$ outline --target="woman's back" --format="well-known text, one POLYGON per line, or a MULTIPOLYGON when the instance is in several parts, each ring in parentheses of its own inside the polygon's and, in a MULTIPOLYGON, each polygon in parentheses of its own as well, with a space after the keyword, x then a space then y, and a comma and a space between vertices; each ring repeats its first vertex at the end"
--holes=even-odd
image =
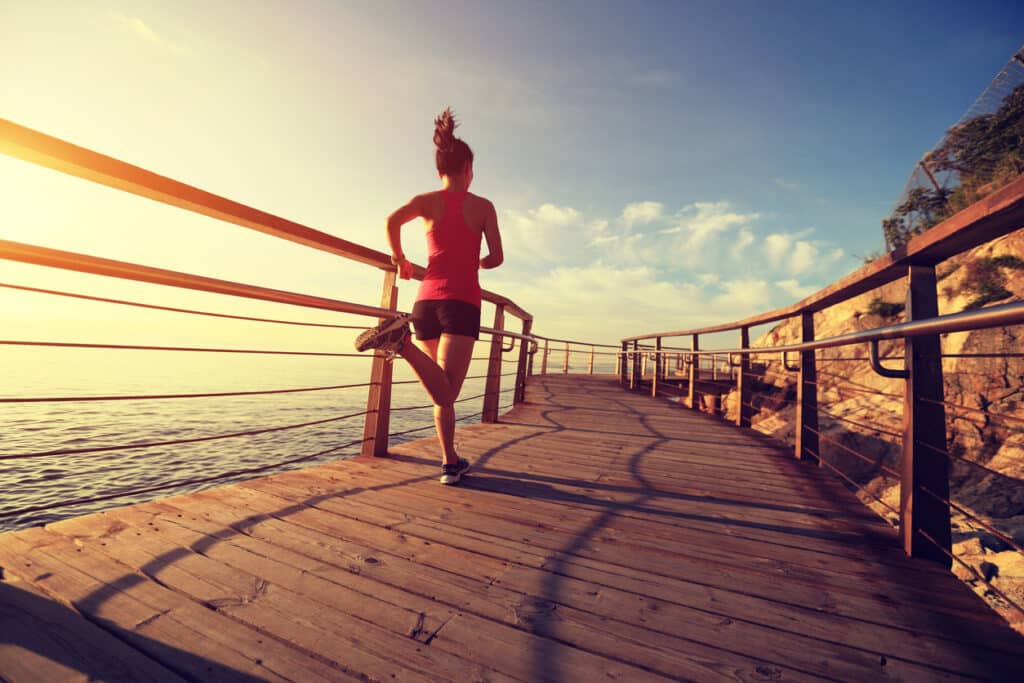
POLYGON ((425 215, 428 262, 427 269, 416 300, 460 300, 478 307, 482 304, 478 274, 482 233, 491 209, 490 202, 467 191, 442 190, 420 196, 425 215))

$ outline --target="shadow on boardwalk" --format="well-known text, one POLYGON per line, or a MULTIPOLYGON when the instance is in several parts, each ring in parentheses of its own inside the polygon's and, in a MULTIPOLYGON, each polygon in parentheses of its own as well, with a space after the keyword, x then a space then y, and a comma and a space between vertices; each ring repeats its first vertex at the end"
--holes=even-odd
MULTIPOLYGON (((534 377, 525 403, 497 423, 459 429, 459 447, 475 468, 459 488, 436 485, 438 450, 433 438, 400 445, 385 459, 355 459, 95 515, 0 537, 0 562, 20 578, 79 609, 93 630, 191 680, 600 680, 1010 680, 1020 672, 1024 643, 948 573, 901 556, 893 532, 819 469, 797 462, 764 438, 665 402, 624 392, 606 377, 534 377), (195 638, 225 643, 224 656, 202 657, 196 642, 176 642, 167 630, 150 639, 141 632, 169 614, 206 616, 188 624, 195 638), (146 603, 141 619, 113 608, 127 601, 146 603), (216 676, 199 675, 204 667, 216 667, 216 676)), ((78 661, 68 638, 19 634, 18 648, 69 667, 78 661)), ((75 613, 6 587, 0 605, 27 600, 40 615, 75 613)), ((11 663, 0 658, 0 679, 11 678, 11 663)))

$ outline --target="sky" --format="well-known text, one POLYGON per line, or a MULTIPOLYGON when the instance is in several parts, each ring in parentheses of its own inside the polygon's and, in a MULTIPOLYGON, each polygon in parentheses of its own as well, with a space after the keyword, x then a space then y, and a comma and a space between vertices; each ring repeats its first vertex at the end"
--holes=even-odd
MULTIPOLYGON (((509 297, 535 316, 534 330, 549 336, 613 343, 625 335, 722 323, 793 303, 856 268, 883 244, 880 226, 916 162, 969 106, 1024 40, 1024 4, 1017 2, 442 2, 193 2, 0 0, 0 117, 384 252, 384 218, 412 195, 439 187, 431 138, 433 117, 450 104, 476 157, 473 191, 494 201, 505 246, 506 264, 480 276, 484 287, 509 297)), ((379 302, 381 271, 0 156, 0 238, 361 303, 379 302)), ((0 290, 6 338, 195 343, 225 341, 317 347, 339 341, 288 328, 261 329, 0 290)), ((337 321, 337 316, 0 262, 0 281, 235 313, 337 321)), ((407 254, 421 264, 426 257, 421 225, 413 222, 402 232, 407 254)), ((398 307, 411 309, 416 284, 403 283, 398 307)))

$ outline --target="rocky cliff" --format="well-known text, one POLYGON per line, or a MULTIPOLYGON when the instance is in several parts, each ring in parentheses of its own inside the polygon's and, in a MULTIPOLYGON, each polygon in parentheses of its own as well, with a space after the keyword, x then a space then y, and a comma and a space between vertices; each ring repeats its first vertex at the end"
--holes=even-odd
MULTIPOLYGON (((944 335, 942 342, 945 401, 957 408, 947 407, 947 444, 952 460, 951 483, 952 501, 1024 547, 1024 344, 1024 327, 991 329, 944 335)), ((883 468, 899 471, 903 380, 879 377, 869 366, 867 345, 817 351, 821 457, 862 486, 861 499, 895 525, 897 516, 885 507, 899 508, 899 482, 883 468)), ((1024 229, 942 263, 937 269, 940 315, 1024 299, 1024 229)), ((954 552, 987 580, 979 581, 973 573, 956 563, 953 569, 1024 633, 1024 615, 1006 605, 989 589, 992 585, 1024 606, 1024 555, 965 515, 953 513, 954 552)), ((755 368, 764 378, 755 384, 753 427, 793 444, 797 373, 784 370, 777 354, 755 357, 755 368)), ((815 332, 819 339, 902 321, 905 283, 898 281, 815 314, 815 332)), ((782 322, 752 345, 774 346, 798 341, 799 319, 782 322)), ((903 367, 903 341, 882 342, 880 348, 888 366, 903 367)), ((725 400, 726 416, 733 419, 738 406, 735 391, 725 400)))

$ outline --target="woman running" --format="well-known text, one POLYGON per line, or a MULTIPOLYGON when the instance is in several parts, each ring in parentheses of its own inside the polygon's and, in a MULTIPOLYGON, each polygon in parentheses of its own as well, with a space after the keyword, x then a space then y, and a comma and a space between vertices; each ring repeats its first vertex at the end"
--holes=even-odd
POLYGON ((411 277, 412 265, 405 257, 401 244, 401 226, 417 218, 424 219, 428 252, 428 265, 411 314, 396 316, 361 334, 356 341, 358 351, 376 348, 401 356, 409 362, 434 403, 434 419, 442 454, 442 484, 456 484, 471 465, 456 453, 454 444, 455 418, 454 406, 470 364, 474 343, 479 338, 481 297, 478 275, 479 268, 495 268, 504 261, 495 207, 488 199, 467 192, 473 178, 473 152, 464 141, 453 136, 457 122, 449 107, 435 121, 435 161, 443 189, 418 195, 390 215, 387 221, 387 239, 392 252, 392 261, 403 279, 411 277), (486 239, 489 254, 484 258, 480 257, 481 237, 486 239), (408 343, 410 319, 413 324, 417 344, 408 343))

